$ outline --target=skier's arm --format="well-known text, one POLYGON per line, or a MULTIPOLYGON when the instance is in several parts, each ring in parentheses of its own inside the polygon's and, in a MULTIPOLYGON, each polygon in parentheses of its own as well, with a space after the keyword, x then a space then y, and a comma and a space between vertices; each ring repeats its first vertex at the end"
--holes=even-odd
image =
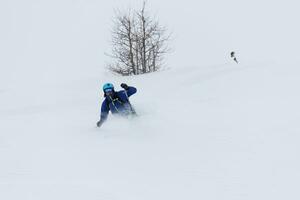
POLYGON ((105 99, 102 104, 101 108, 100 121, 97 122, 97 126, 100 127, 107 119, 109 111, 109 107, 106 99, 105 99))
POLYGON ((126 85, 128 84, 123 83, 122 82, 121 87, 125 89, 126 92, 128 97, 129 97, 137 92, 137 89, 134 87, 126 85))

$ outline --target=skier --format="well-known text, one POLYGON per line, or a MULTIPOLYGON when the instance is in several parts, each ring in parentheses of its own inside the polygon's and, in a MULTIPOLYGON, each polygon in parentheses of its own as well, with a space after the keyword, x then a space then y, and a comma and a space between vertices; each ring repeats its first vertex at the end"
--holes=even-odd
POLYGON ((115 91, 114 88, 113 84, 109 83, 105 83, 103 87, 104 96, 105 98, 102 104, 101 108, 101 112, 100 119, 97 123, 97 126, 100 127, 106 120, 108 116, 109 110, 113 114, 118 114, 122 116, 136 115, 135 111, 130 103, 129 98, 131 95, 135 94, 137 90, 136 89, 135 87, 128 86, 127 84, 123 83, 120 85, 124 90, 119 91, 115 91))
POLYGON ((232 51, 230 54, 231 55, 231 59, 232 57, 234 61, 238 64, 237 57, 236 59, 235 52, 232 51))

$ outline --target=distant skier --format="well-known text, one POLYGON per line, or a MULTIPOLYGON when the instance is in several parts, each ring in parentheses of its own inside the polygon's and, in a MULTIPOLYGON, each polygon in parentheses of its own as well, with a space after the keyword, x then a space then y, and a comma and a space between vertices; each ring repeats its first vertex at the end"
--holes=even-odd
POLYGON ((238 63, 237 59, 235 55, 235 52, 232 51, 231 54, 231 58, 233 58, 233 60, 237 63, 238 63))
POLYGON ((129 100, 129 97, 137 92, 137 88, 126 85, 128 84, 122 83, 121 86, 124 90, 119 91, 115 91, 114 88, 113 84, 109 83, 105 83, 103 87, 104 96, 105 98, 102 104, 101 109, 100 119, 97 123, 98 128, 99 127, 106 121, 110 110, 112 114, 118 114, 122 116, 127 116, 136 114, 129 100))

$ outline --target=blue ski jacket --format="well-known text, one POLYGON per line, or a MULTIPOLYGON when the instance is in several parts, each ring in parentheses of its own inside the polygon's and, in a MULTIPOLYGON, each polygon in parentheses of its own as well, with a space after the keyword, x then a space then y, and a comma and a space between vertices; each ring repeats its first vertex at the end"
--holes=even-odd
POLYGON ((106 96, 103 102, 102 102, 100 119, 102 122, 106 120, 108 116, 109 110, 113 114, 129 115, 134 113, 134 111, 129 101, 129 97, 137 92, 137 90, 135 87, 129 86, 126 90, 116 91, 113 97, 113 98, 106 96))

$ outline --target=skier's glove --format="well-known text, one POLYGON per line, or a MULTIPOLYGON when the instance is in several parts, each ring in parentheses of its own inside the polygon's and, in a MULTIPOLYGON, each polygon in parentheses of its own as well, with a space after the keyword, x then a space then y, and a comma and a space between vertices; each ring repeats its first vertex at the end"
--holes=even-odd
POLYGON ((101 120, 97 122, 97 127, 101 127, 102 123, 103 125, 103 120, 102 122, 101 120))
POLYGON ((120 85, 123 89, 128 90, 129 86, 125 83, 123 83, 120 85))

